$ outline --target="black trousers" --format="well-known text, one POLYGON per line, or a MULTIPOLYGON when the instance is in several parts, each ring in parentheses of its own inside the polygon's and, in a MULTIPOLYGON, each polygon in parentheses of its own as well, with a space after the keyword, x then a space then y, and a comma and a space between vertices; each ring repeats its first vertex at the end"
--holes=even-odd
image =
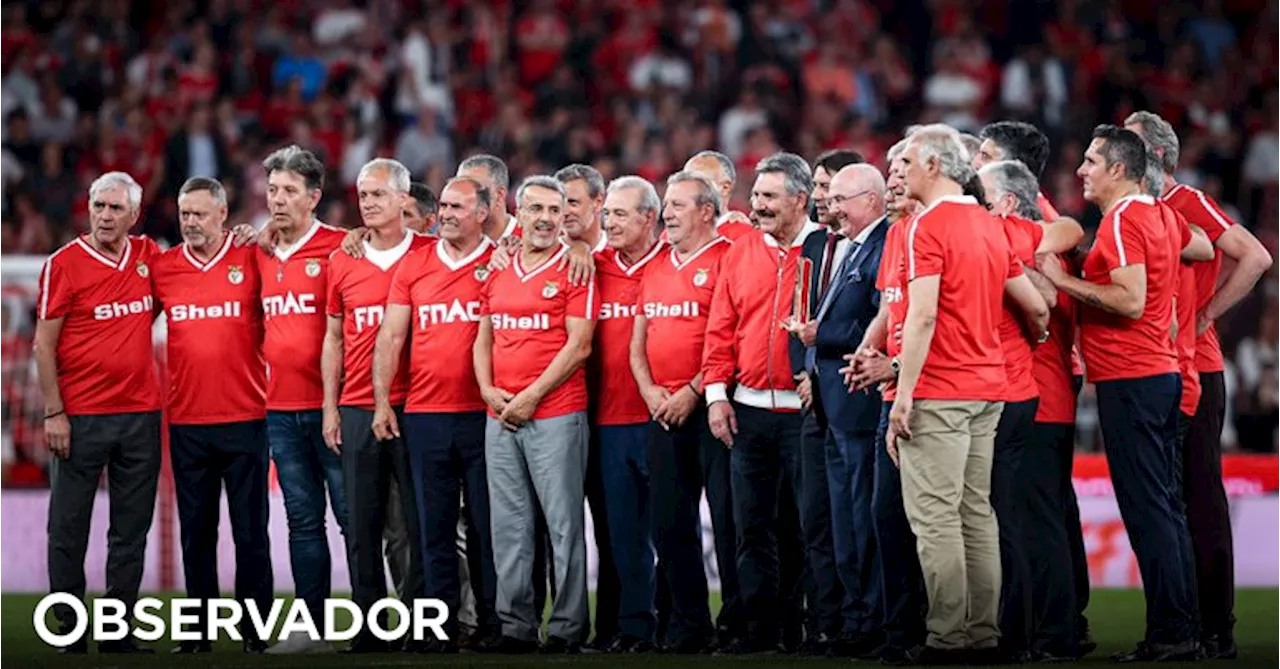
POLYGON ((1233 540, 1228 501, 1222 481, 1221 438, 1225 408, 1225 386, 1222 372, 1200 373, 1202 393, 1194 418, 1190 421, 1182 451, 1182 472, 1183 494, 1194 557, 1199 609, 1203 636, 1222 635, 1231 637, 1234 625, 1234 565, 1233 540))
POLYGON ((656 641, 674 645, 690 640, 710 637, 712 628, 708 603, 708 585, 703 563, 701 532, 700 502, 703 485, 701 454, 704 449, 719 445, 710 433, 704 408, 699 408, 679 427, 668 430, 651 421, 648 431, 648 448, 650 472, 650 501, 653 542, 657 553, 659 590, 667 594, 657 602, 663 621, 656 641))
POLYGON ((804 619, 796 609, 802 579, 796 577, 803 571, 802 534, 798 521, 793 524, 786 516, 792 512, 798 520, 795 482, 799 468, 798 456, 802 418, 798 412, 775 412, 734 403, 739 428, 731 453, 731 465, 734 518, 738 530, 737 557, 739 583, 746 621, 746 637, 756 647, 771 648, 779 641, 791 641, 804 619), (799 559, 787 555, 799 552, 799 559))
POLYGON ((804 547, 807 571, 805 595, 808 607, 806 625, 809 636, 825 633, 832 637, 839 637, 844 632, 843 606, 845 594, 837 572, 833 536, 831 499, 827 471, 827 452, 829 436, 826 422, 817 410, 804 411, 800 453, 800 485, 801 521, 805 538, 804 547))
MULTIPOLYGON (((375 603, 388 595, 383 550, 383 539, 390 486, 399 485, 400 498, 407 507, 416 499, 406 446, 403 437, 380 442, 371 431, 373 412, 355 407, 340 407, 342 441, 341 450, 344 484, 348 505, 352 591, 354 603, 366 611, 375 603)), ((410 546, 410 573, 422 574, 422 554, 420 546, 410 546)), ((405 518, 407 529, 414 536, 420 536, 416 508, 406 509, 405 518)), ((364 637, 374 641, 366 626, 357 639, 364 637)), ((397 408, 399 424, 404 424, 403 413, 397 408)))
MULTIPOLYGON (((220 598, 217 564, 217 546, 222 491, 225 486, 236 557, 235 597, 243 603, 253 599, 262 613, 270 608, 274 584, 268 533, 268 488, 269 454, 266 437, 266 424, 264 420, 208 425, 170 425, 170 449, 179 516, 184 572, 188 597, 196 599, 220 598)), ((249 639, 257 635, 247 618, 239 628, 249 639)), ((204 631, 204 608, 195 615, 199 622, 195 629, 204 631)))
MULTIPOLYGON (((145 560, 147 537, 153 518, 161 459, 160 411, 121 414, 70 416, 70 456, 65 460, 53 459, 51 463, 48 527, 48 563, 50 591, 69 593, 83 600, 86 586, 84 567, 95 497, 104 468, 107 472, 110 522, 108 530, 108 552, 106 568, 106 597, 120 599, 130 613, 138 596, 145 560)), ((56 606, 54 612, 61 624, 70 627, 76 619, 70 607, 56 606)))
POLYGON ((1073 657, 1080 634, 1077 629, 1077 611, 1074 556, 1069 537, 1069 524, 1074 513, 1076 534, 1080 532, 1074 495, 1071 491, 1071 467, 1075 428, 1073 424, 1038 423, 1034 424, 1033 436, 1023 455, 1021 485, 1025 487, 1026 511, 1024 536, 1030 576, 1031 618, 1030 648, 1059 657, 1073 657))
POLYGON ((737 563, 737 549, 738 533, 736 524, 731 462, 731 450, 718 440, 713 437, 702 441, 701 457, 703 484, 711 518, 717 570, 721 589, 721 608, 715 622, 717 634, 723 637, 736 637, 745 634, 746 616, 743 603, 737 563))
MULTIPOLYGON (((594 639, 607 642, 619 635, 618 616, 621 594, 621 585, 613 557, 605 498, 605 483, 601 467, 601 444, 598 428, 590 430, 590 442, 588 446, 588 462, 585 482, 585 496, 590 509, 598 559, 598 563, 594 625, 594 639)), ((547 536, 545 542, 548 568, 555 563, 551 558, 550 540, 546 530, 545 520, 539 511, 539 536, 547 536)), ((584 634, 590 633, 591 625, 584 627, 584 634)), ((535 588, 535 601, 542 602, 535 588)), ((542 573, 535 564, 535 574, 542 573)), ((556 594, 552 586, 552 598, 556 594)), ((589 639, 580 640, 585 643, 589 639)))
POLYGON ((1030 577, 1024 532, 1026 527, 1027 491, 1022 475, 1023 458, 1033 439, 1034 419, 1039 403, 1038 398, 1019 402, 1006 402, 997 427, 992 468, 990 501, 998 519, 1001 566, 1001 596, 999 620, 1001 634, 1000 645, 1007 652, 1017 653, 1028 650, 1032 624, 1031 616, 1032 604, 1030 577))
MULTIPOLYGON (((1073 484, 1074 449, 1075 429, 1072 424, 1072 448, 1063 450, 1059 453, 1063 459, 1062 468, 1065 478, 1064 486, 1067 496, 1065 521, 1070 549, 1076 607, 1076 635, 1078 640, 1084 640, 1090 636, 1089 622, 1084 613, 1088 608, 1091 592, 1090 577, 1080 518, 1078 501, 1073 484)), ((1083 386, 1083 376, 1073 376, 1073 393, 1077 398, 1083 386)))
POLYGON ((880 553, 883 606, 881 627, 887 648, 904 651, 924 643, 926 636, 925 620, 928 604, 916 546, 916 538, 907 519, 902 494, 900 472, 886 451, 886 437, 892 403, 884 401, 875 438, 874 487, 872 502, 876 545, 880 553))

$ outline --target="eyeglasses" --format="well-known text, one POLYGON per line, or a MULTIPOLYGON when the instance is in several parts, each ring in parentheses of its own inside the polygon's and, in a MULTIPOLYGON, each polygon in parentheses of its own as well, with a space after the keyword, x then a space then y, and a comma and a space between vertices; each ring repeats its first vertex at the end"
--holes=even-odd
POLYGON ((872 190, 864 190, 854 194, 846 196, 842 195, 829 195, 826 199, 828 206, 834 205, 838 205, 846 201, 852 200, 875 192, 872 190))

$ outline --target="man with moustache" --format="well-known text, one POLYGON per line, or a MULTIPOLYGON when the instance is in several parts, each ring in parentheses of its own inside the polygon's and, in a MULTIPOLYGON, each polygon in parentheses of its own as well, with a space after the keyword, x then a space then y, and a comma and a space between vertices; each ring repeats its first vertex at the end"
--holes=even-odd
MULTIPOLYGON (((252 247, 237 247, 224 225, 227 217, 226 191, 217 180, 196 176, 180 187, 177 209, 184 243, 159 256, 152 272, 153 294, 167 318, 168 413, 170 448, 179 516, 187 597, 202 600, 220 597, 216 559, 222 489, 225 485, 236 556, 235 596, 243 604, 252 599, 261 611, 268 611, 274 591, 268 532, 268 485, 269 455, 266 433, 266 369, 261 348, 263 333, 259 278, 252 247)), ((241 625, 244 651, 258 654, 267 647, 249 624, 241 625)), ((181 641, 174 653, 212 652, 211 640, 181 641)), ((196 616, 196 630, 204 630, 203 608, 196 616)))
POLYGON ((652 185, 637 176, 622 176, 610 182, 603 207, 608 248, 596 254, 597 276, 601 306, 594 347, 595 392, 599 397, 593 424, 599 449, 609 543, 619 578, 618 636, 606 650, 616 653, 637 653, 652 650, 655 628, 654 605, 655 600, 654 551, 650 532, 649 467, 646 436, 649 413, 630 367, 630 347, 639 283, 662 248, 657 238, 657 222, 661 203, 652 185))
MULTIPOLYGON (((835 173, 826 188, 824 213, 838 222, 840 235, 850 243, 841 262, 832 269, 829 287, 821 294, 812 314, 817 324, 813 345, 805 349, 809 384, 817 388, 815 404, 820 404, 827 427, 820 452, 825 458, 825 487, 829 490, 827 528, 833 543, 835 566, 843 593, 837 625, 831 632, 839 637, 831 650, 838 655, 868 657, 880 644, 880 567, 875 548, 871 506, 874 483, 874 435, 879 416, 880 400, 878 393, 848 393, 839 370, 879 310, 880 295, 875 286, 888 225, 884 221, 886 182, 877 169, 865 164, 849 164, 835 173)), ((812 469, 804 469, 806 493, 814 487, 809 480, 812 469)), ((806 534, 814 534, 806 525, 806 534)))
POLYGON ((703 385, 700 367, 708 317, 721 259, 732 244, 716 233, 715 222, 719 216, 719 193, 705 177, 682 170, 667 179, 663 217, 670 244, 654 260, 641 281, 630 351, 631 369, 651 417, 648 429, 650 507, 659 578, 670 595, 669 618, 664 635, 656 640, 667 653, 692 654, 729 645, 741 632, 728 450, 709 431, 701 398, 703 385), (712 639, 707 582, 702 560, 700 498, 704 486, 712 522, 722 603, 712 639))
POLYGON ((716 232, 730 241, 736 240, 750 233, 757 226, 752 220, 740 212, 728 210, 736 183, 736 168, 732 160, 722 153, 711 150, 704 150, 689 158, 682 169, 705 177, 718 189, 721 201, 721 212, 716 222, 716 232))
MULTIPOLYGON (((51 593, 69 593, 83 600, 85 593, 84 563, 95 497, 105 466, 109 485, 111 521, 105 596, 123 601, 126 611, 131 611, 140 587, 161 462, 160 396, 154 371, 151 331, 155 313, 149 272, 160 251, 149 238, 128 236, 139 215, 143 188, 126 172, 109 172, 95 179, 88 189, 90 231, 52 254, 41 270, 34 351, 44 404, 44 435, 54 458, 51 463, 48 535, 48 568, 51 593)), ((100 653, 151 653, 152 649, 136 645, 131 636, 121 640, 99 642, 100 653)), ((53 609, 64 633, 70 632, 77 618, 69 606, 57 606, 53 609)), ((59 651, 66 654, 87 654, 87 640, 83 637, 59 651)))
MULTIPOLYGON (((804 407, 799 479, 793 482, 800 500, 799 518, 805 540, 803 545, 789 546, 780 558, 784 572, 799 569, 804 571, 803 586, 807 600, 806 638, 799 651, 806 655, 825 655, 833 642, 844 635, 845 621, 841 612, 847 600, 838 571, 834 545, 832 521, 834 511, 831 506, 826 461, 828 426, 816 379, 817 366, 812 348, 816 340, 818 306, 833 284, 836 273, 854 243, 840 234, 840 223, 826 204, 828 189, 834 175, 845 166, 863 162, 862 156, 850 150, 832 150, 819 155, 813 165, 813 209, 822 228, 807 237, 801 251, 801 263, 805 270, 797 273, 797 289, 808 296, 796 308, 789 325, 793 338, 790 344, 790 360, 804 407)), ((794 524, 792 511, 784 503, 779 512, 787 523, 794 524)))
POLYGON ((530 652, 537 648, 541 617, 533 605, 534 505, 541 506, 552 541, 556 589, 547 638, 540 651, 549 654, 578 652, 587 622, 586 553, 583 531, 583 483, 587 462, 587 391, 583 366, 589 356, 598 306, 594 279, 583 286, 572 285, 558 261, 570 250, 560 239, 566 194, 562 184, 550 176, 527 177, 517 192, 519 218, 523 231, 520 251, 509 266, 490 279, 482 292, 480 325, 474 348, 475 373, 489 412, 485 437, 495 566, 498 574, 497 611, 503 625, 503 652, 530 652))
POLYGON ((737 560, 746 621, 745 635, 723 650, 727 655, 775 650, 780 641, 799 641, 779 638, 780 627, 785 627, 784 636, 796 636, 794 626, 800 624, 798 603, 785 602, 791 593, 780 590, 777 541, 794 541, 792 537, 779 537, 776 529, 780 492, 784 478, 797 479, 802 404, 790 372, 787 332, 781 327, 791 313, 800 247, 816 226, 806 220, 813 180, 807 162, 792 153, 777 153, 760 161, 752 193, 753 219, 762 228, 740 239, 723 260, 708 323, 703 368, 709 425, 716 438, 730 448, 735 520, 739 534, 737 560), (731 401, 728 385, 735 384, 731 401))
POLYGON ((1084 262, 1082 279, 1069 275, 1053 262, 1042 262, 1040 269, 1057 287, 1082 303, 1080 339, 1088 375, 1095 384, 1108 462, 1123 518, 1142 574, 1148 609, 1146 635, 1134 651, 1113 656, 1118 661, 1175 661, 1199 658, 1200 651, 1190 543, 1184 508, 1176 502, 1180 493, 1177 466, 1177 417, 1181 386, 1177 356, 1172 337, 1177 265, 1181 249, 1195 242, 1186 222, 1142 192, 1140 183, 1146 173, 1146 149, 1140 136, 1122 128, 1106 125, 1097 127, 1077 174, 1084 180, 1084 197, 1105 211, 1096 242, 1084 262))
MULTIPOLYGON (((327 290, 327 330, 323 345, 321 363, 323 379, 323 435, 328 448, 341 457, 348 504, 353 601, 366 612, 387 594, 383 555, 383 538, 389 489, 395 485, 406 510, 404 517, 409 536, 418 536, 416 499, 403 440, 397 434, 373 430, 375 397, 372 378, 374 349, 396 267, 408 253, 431 242, 430 238, 409 234, 402 221, 402 210, 409 193, 409 170, 395 160, 377 158, 364 165, 356 182, 363 224, 370 230, 363 259, 354 259, 338 250, 331 254, 327 290)), ((405 599, 419 597, 423 586, 420 548, 411 544, 407 590, 398 594, 405 599)), ((374 637, 367 627, 352 641, 349 653, 387 651, 386 643, 374 637)), ((406 370, 392 379, 386 403, 402 412, 407 390, 408 375, 406 370)))
POLYGON ((1189 185, 1178 183, 1174 178, 1180 155, 1179 138, 1170 124, 1154 113, 1138 110, 1125 119, 1125 127, 1139 134, 1156 152, 1163 175, 1157 182, 1165 202, 1206 233, 1216 249, 1213 261, 1194 264, 1196 327, 1196 367, 1202 391, 1186 435, 1182 461, 1183 494, 1187 507, 1188 523, 1193 545, 1200 617, 1203 625, 1201 640, 1206 656, 1232 660, 1238 653, 1233 639, 1234 577, 1233 542, 1228 503, 1222 479, 1221 436, 1226 404, 1223 355, 1214 322, 1243 299, 1272 264, 1271 254, 1249 230, 1231 220, 1211 196, 1189 185), (1233 268, 1219 281, 1223 255, 1234 259, 1233 268))
MULTIPOLYGON (((347 506, 341 458, 327 448, 322 431, 323 385, 321 371, 321 358, 326 329, 327 269, 330 255, 343 241, 344 233, 317 220, 313 214, 321 198, 325 168, 312 152, 290 145, 271 154, 262 162, 268 176, 267 197, 271 217, 267 226, 277 245, 269 251, 260 248, 255 257, 260 278, 265 327, 263 350, 267 366, 267 437, 284 500, 289 530, 290 563, 298 597, 306 602, 313 620, 323 617, 323 601, 330 596, 331 561, 325 526, 325 491, 349 548, 347 506)), ((297 633, 267 650, 271 654, 322 652, 331 650, 329 644, 297 633)))
POLYGON ((460 646, 489 651, 499 644, 501 629, 495 610, 496 578, 493 564, 484 445, 484 403, 475 379, 472 357, 456 354, 473 345, 479 325, 480 295, 490 273, 487 263, 496 245, 482 232, 489 209, 489 191, 473 178, 455 177, 445 185, 440 198, 439 241, 407 256, 396 269, 375 350, 373 376, 375 405, 373 428, 381 437, 404 435, 415 492, 411 508, 417 508, 425 583, 424 597, 442 599, 451 611, 459 611, 465 588, 475 588, 476 632, 456 643, 460 621, 456 615, 444 622, 449 641, 429 641, 432 650, 454 653, 460 646), (408 391, 402 424, 390 399, 393 380, 404 370, 406 339, 408 343, 408 391), (469 553, 459 556, 455 543, 460 516, 465 515, 467 525, 476 529, 469 553), (460 578, 468 557, 479 562, 479 569, 468 570, 469 584, 460 578))

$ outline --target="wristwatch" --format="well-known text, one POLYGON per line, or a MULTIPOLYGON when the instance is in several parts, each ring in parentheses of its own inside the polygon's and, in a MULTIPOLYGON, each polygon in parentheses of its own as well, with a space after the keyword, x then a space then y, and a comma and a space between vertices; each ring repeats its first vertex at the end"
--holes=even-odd
POLYGON ((896 378, 900 373, 901 364, 899 357, 895 356, 890 361, 891 370, 896 378))

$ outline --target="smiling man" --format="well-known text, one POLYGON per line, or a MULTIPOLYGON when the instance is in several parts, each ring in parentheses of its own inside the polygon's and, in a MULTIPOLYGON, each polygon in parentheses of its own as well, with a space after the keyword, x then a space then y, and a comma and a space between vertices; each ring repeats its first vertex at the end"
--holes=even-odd
MULTIPOLYGON (((140 587, 161 462, 160 396, 153 368, 152 325, 155 314, 149 271, 159 251, 149 238, 128 236, 139 215, 143 188, 126 172, 109 172, 96 179, 89 187, 90 231, 50 255, 41 272, 34 351, 44 402, 44 434, 52 453, 48 535, 48 567, 51 593, 66 592, 83 599, 85 592, 84 563, 95 496, 105 467, 109 484, 111 522, 106 575, 106 597, 119 599, 130 612, 140 587)), ((137 646, 132 637, 99 643, 101 653, 150 653, 151 649, 137 646)), ((59 606, 53 609, 66 634, 76 619, 69 607, 59 606)), ((62 651, 76 654, 88 652, 84 637, 62 651)))
MULTIPOLYGON (((204 600, 220 596, 217 566, 219 516, 224 481, 236 557, 235 595, 243 604, 252 598, 262 611, 271 605, 273 581, 268 532, 268 484, 269 458, 265 422, 266 370, 261 348, 263 332, 259 276, 251 247, 237 247, 224 227, 227 216, 226 192, 219 181, 198 176, 182 184, 177 201, 183 243, 159 257, 152 275, 155 296, 167 318, 167 362, 170 383, 168 405, 170 449, 178 506, 187 597, 204 600)), ((245 652, 261 652, 267 646, 248 624, 241 626, 245 652)), ((174 652, 212 652, 210 640, 181 642, 174 652)), ((196 630, 204 631, 204 616, 199 613, 196 630)))
POLYGON ((497 610, 503 626, 503 652, 532 652, 537 646, 542 617, 534 605, 534 505, 541 507, 551 536, 556 589, 543 653, 574 653, 579 650, 588 615, 583 501, 588 439, 587 388, 583 366, 591 352, 593 331, 598 308, 594 278, 584 286, 573 286, 558 261, 570 250, 561 239, 565 194, 564 185, 550 176, 528 177, 517 191, 518 215, 523 232, 520 251, 508 267, 490 279, 481 296, 481 322, 473 351, 476 377, 489 411, 485 437, 495 567, 498 574, 497 610))

